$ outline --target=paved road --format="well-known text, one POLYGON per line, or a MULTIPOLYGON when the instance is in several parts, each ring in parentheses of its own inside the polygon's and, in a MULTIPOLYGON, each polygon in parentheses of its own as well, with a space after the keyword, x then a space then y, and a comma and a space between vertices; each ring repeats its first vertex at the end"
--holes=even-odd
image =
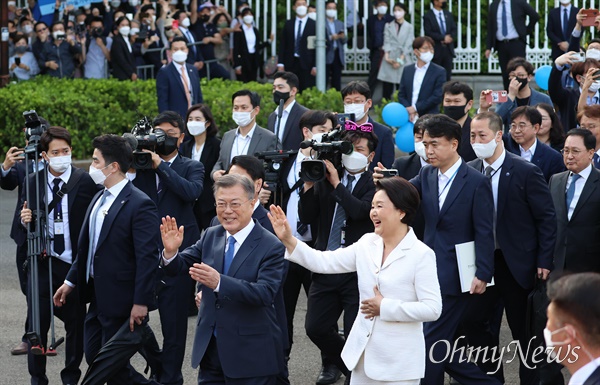
MULTIPOLYGON (((23 323, 25 312, 25 299, 19 289, 14 257, 15 253, 15 244, 8 236, 16 198, 16 192, 0 191, 0 385, 23 385, 29 383, 26 356, 10 356, 10 350, 19 340, 23 331, 23 323)), ((320 356, 318 350, 305 335, 303 326, 306 309, 306 297, 302 294, 299 302, 295 321, 294 338, 295 342, 290 361, 290 379, 292 384, 308 385, 313 384, 320 368, 320 356)), ((63 366, 64 350, 64 345, 58 348, 59 355, 48 359, 48 376, 51 384, 60 384, 60 371, 63 366)), ((194 384, 198 373, 189 366, 191 349, 188 343, 183 369, 184 377, 186 384, 194 384)), ((517 367, 514 362, 505 366, 506 384, 517 384, 517 367)), ((160 332, 159 317, 154 311, 151 315, 151 324, 160 342, 162 337, 160 332)), ((188 341, 192 341, 195 325, 195 319, 190 318, 188 328, 188 341)), ((145 365, 137 355, 132 361, 134 366, 139 370, 143 370, 145 365)), ((505 322, 502 332, 502 340, 506 344, 508 340, 508 331, 505 322)), ((60 321, 57 321, 57 336, 64 336, 65 334, 60 321)), ((85 372, 87 366, 83 362, 81 370, 85 372)), ((344 383, 342 378, 337 384, 344 383)))

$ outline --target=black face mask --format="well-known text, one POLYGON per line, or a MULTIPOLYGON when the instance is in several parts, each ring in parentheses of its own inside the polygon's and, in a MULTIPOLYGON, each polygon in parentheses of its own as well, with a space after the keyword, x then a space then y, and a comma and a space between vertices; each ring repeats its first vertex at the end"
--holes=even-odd
POLYGON ((175 151, 177 150, 178 146, 177 147, 178 139, 179 138, 171 137, 167 135, 162 143, 159 143, 156 148, 156 152, 160 155, 166 156, 171 154, 175 151))
POLYGON ((209 15, 202 15, 200 18, 201 22, 206 23, 209 21, 210 17, 209 15))
POLYGON ((518 77, 515 79, 521 83, 519 87, 519 91, 523 90, 527 85, 528 83, 528 78, 518 78, 518 77))
POLYGON ((454 120, 458 120, 467 114, 465 112, 466 105, 467 104, 460 106, 445 106, 444 109, 444 114, 454 120))
POLYGON ((285 104, 290 97, 290 92, 286 92, 276 91, 273 94, 273 99, 275 103, 275 104, 279 105, 281 100, 283 100, 285 104))

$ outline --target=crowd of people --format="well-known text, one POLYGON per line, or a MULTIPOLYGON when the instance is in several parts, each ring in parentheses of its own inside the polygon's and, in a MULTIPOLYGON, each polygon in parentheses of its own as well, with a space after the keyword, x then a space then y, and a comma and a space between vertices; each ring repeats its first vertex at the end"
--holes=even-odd
MULTIPOLYGON (((55 126, 40 117, 39 159, 24 159, 18 144, 8 150, 0 170, 0 188, 20 190, 10 235, 17 244, 16 260, 21 288, 27 299, 24 335, 12 354, 27 354, 31 384, 47 384, 46 356, 54 354, 47 339, 53 315, 62 320, 67 330, 62 384, 79 383, 83 358, 91 367, 104 347, 123 337, 122 329, 148 331, 148 314, 157 309, 163 336, 162 348, 139 348, 152 369, 148 379, 124 361, 114 363, 108 384, 181 384, 189 314, 199 317, 192 346, 192 367, 199 367, 197 383, 290 384, 287 366, 293 345, 294 315, 301 290, 307 295, 306 334, 320 351, 322 366, 315 383, 332 385, 344 375, 347 384, 443 384, 445 373, 460 384, 504 384, 499 329, 505 313, 512 337, 520 350, 520 384, 563 384, 562 363, 581 384, 595 384, 600 376, 600 306, 596 297, 600 270, 600 105, 598 101, 600 42, 592 40, 583 55, 579 55, 583 13, 564 2, 558 9, 576 13, 573 31, 563 28, 546 95, 532 88, 533 66, 517 52, 526 14, 536 24, 524 1, 512 0, 512 19, 506 19, 506 1, 491 4, 498 15, 493 48, 500 53, 506 92, 482 90, 474 116, 474 90, 466 84, 450 79, 454 23, 441 0, 435 0, 425 23, 435 34, 415 37, 403 4, 394 5, 392 18, 386 1, 374 1, 372 52, 378 70, 369 81, 352 81, 340 88, 345 114, 306 109, 295 97, 314 82, 314 52, 309 43, 316 27, 305 0, 294 2, 296 17, 285 24, 278 68, 273 77, 273 100, 277 106, 263 129, 256 122, 262 103, 258 94, 245 88, 231 94, 231 128, 221 138, 210 108, 203 101, 199 80, 208 65, 210 72, 254 81, 260 68, 261 44, 251 9, 241 2, 233 23, 210 4, 192 1, 190 14, 163 1, 151 4, 115 1, 75 12, 69 29, 71 10, 57 11, 53 25, 29 20, 36 12, 20 10, 18 28, 31 35, 13 35, 14 51, 21 59, 17 70, 25 77, 37 70, 59 78, 105 73, 109 57, 113 75, 123 80, 137 80, 136 43, 141 51, 169 46, 169 62, 147 50, 142 56, 156 64, 159 113, 151 122, 158 143, 147 151, 146 168, 134 161, 135 139, 117 133, 96 137, 89 173, 71 165, 72 139, 67 128, 55 126), (398 85, 398 98, 414 123, 414 153, 395 159, 392 129, 370 117, 373 89, 380 80, 388 94, 398 85), (528 321, 530 293, 550 279, 547 328, 528 321), (45 225, 49 237, 32 273, 28 234, 45 225), (484 351, 467 360, 449 347, 484 351), (234 54, 231 70, 211 58, 234 54), (473 257, 473 270, 460 262, 466 249, 473 257), (48 204, 47 221, 33 215, 48 204), (148 35, 139 42, 142 27, 148 35)), ((327 1, 328 33, 334 49, 331 59, 339 69, 346 37, 334 14, 337 4, 327 1)))

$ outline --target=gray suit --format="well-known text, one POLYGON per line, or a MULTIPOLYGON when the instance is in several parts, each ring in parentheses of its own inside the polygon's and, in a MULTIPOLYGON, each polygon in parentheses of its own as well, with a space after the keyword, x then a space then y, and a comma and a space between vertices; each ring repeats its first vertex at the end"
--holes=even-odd
MULTIPOLYGON (((334 42, 331 37, 332 34, 330 28, 328 19, 326 22, 326 35, 327 39, 326 54, 326 64, 332 64, 334 60, 334 47, 333 49, 334 42)), ((345 58, 344 45, 348 40, 346 36, 344 35, 343 39, 337 40, 337 44, 339 56, 342 66, 345 66, 345 58)), ((345 31, 344 25, 342 21, 336 19, 333 23, 334 23, 335 34, 345 31)))
MULTIPOLYGON (((280 148, 278 141, 274 134, 266 129, 261 127, 256 124, 250 143, 248 147, 247 155, 253 155, 257 152, 270 151, 280 148)), ((211 178, 216 170, 227 170, 230 164, 233 144, 237 133, 237 128, 225 133, 221 142, 219 157, 211 173, 211 178)))
POLYGON ((398 33, 397 30, 397 24, 394 20, 385 25, 384 30, 384 43, 382 48, 384 52, 388 53, 388 57, 394 61, 404 55, 404 65, 395 70, 387 61, 382 60, 377 79, 389 83, 399 84, 404 66, 412 63, 412 59, 410 55, 413 51, 412 45, 414 40, 414 26, 405 20, 402 24, 398 33))

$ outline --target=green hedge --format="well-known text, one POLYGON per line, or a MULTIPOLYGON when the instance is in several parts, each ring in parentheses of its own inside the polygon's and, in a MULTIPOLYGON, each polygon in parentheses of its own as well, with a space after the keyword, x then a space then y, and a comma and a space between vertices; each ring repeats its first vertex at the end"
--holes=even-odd
MULTIPOLYGON (((121 82, 114 79, 104 80, 85 80, 81 79, 63 80, 38 75, 34 80, 12 84, 0 90, 0 141, 1 159, 11 146, 24 146, 24 138, 22 130, 24 123, 22 115, 24 111, 34 109, 52 124, 68 128, 73 136, 73 154, 75 158, 81 159, 90 158, 92 151, 91 142, 94 137, 106 133, 122 134, 129 131, 141 115, 155 116, 158 112, 155 85, 154 81, 121 82)), ((215 79, 210 81, 202 80, 202 90, 205 102, 210 106, 221 134, 234 127, 231 117, 231 96, 235 91, 246 88, 258 92, 261 96, 261 109, 257 122, 265 128, 268 116, 276 107, 272 99, 272 84, 248 83, 215 79)), ((343 111, 343 103, 340 93, 333 89, 323 93, 310 88, 297 97, 298 101, 309 109, 318 109, 334 111, 343 111)))

